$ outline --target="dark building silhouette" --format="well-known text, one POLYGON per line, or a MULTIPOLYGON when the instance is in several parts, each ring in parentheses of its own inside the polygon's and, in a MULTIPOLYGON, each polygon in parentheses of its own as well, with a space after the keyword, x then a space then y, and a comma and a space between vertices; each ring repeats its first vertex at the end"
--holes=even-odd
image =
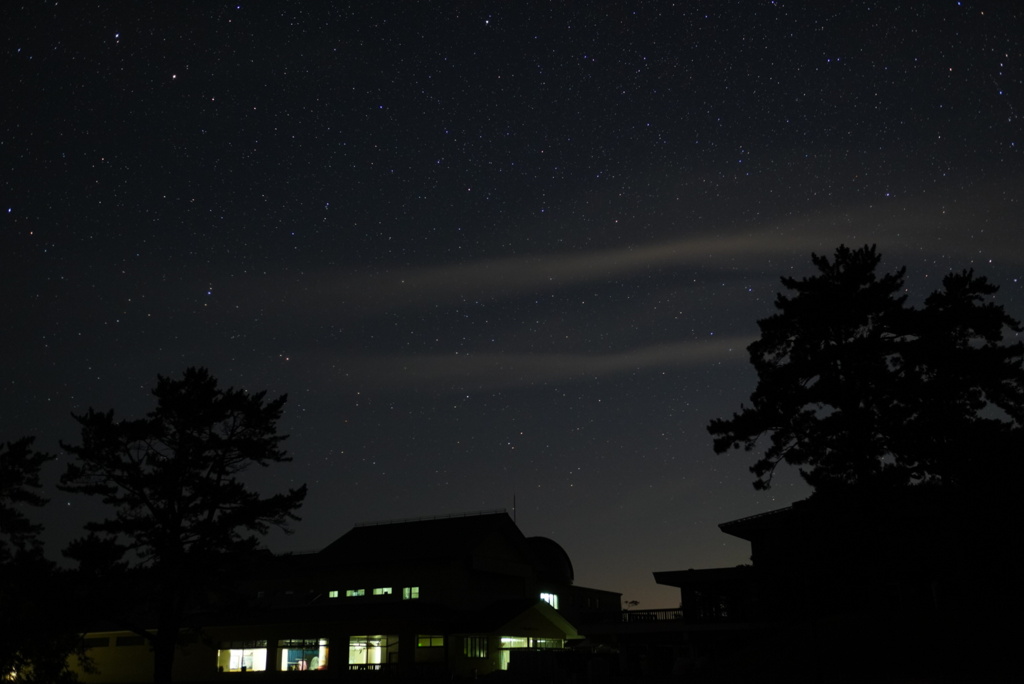
MULTIPOLYGON (((175 664, 175 682, 294 681, 310 677, 323 681, 449 681, 491 676, 529 684, 639 682, 911 682, 1010 681, 999 677, 1012 663, 1021 604, 1016 557, 1020 545, 1009 513, 924 488, 896 496, 811 498, 783 509, 720 524, 722 531, 751 543, 751 564, 736 567, 654 572, 657 583, 680 588, 680 605, 668 609, 620 610, 620 594, 575 586, 572 562, 552 539, 525 537, 505 512, 358 525, 319 553, 277 556, 267 553, 252 561, 230 589, 212 599, 217 609, 189 617, 200 629, 198 639, 180 648, 175 664)), ((82 677, 85 682, 149 682, 152 656, 141 638, 126 631, 101 631, 97 625, 85 640, 101 673, 82 677)))
POLYGON ((1013 560, 1020 545, 998 529, 1005 522, 977 503, 955 499, 945 492, 924 488, 876 495, 813 497, 790 507, 721 524, 722 531, 751 543, 751 565, 725 568, 654 572, 656 582, 681 589, 677 653, 685 662, 676 666, 712 681, 975 681, 1002 671, 1016 628, 1008 629, 1020 616, 1020 591, 1013 560))
MULTIPOLYGON (((175 664, 175 681, 221 681, 216 677, 246 673, 262 681, 293 680, 297 672, 316 672, 315 679, 333 681, 366 676, 386 680, 471 678, 498 671, 555 666, 555 659, 542 656, 561 652, 581 637, 577 625, 620 610, 620 594, 574 586, 574 571, 567 553, 550 538, 526 538, 505 512, 358 525, 317 554, 265 556, 242 577, 232 593, 218 598, 222 608, 192 618, 202 624, 202 639, 179 649, 175 664)), ((151 659, 142 639, 127 632, 90 632, 86 639, 100 673, 80 675, 85 682, 142 682, 151 677, 151 659)))

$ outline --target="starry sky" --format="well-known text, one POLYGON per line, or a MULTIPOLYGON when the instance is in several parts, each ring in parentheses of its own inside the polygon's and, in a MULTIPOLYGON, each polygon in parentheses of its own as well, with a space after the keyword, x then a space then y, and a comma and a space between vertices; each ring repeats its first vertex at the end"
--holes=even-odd
POLYGON ((922 300, 948 271, 970 267, 1002 286, 997 301, 1024 319, 1024 149, 1024 10, 1010 2, 801 2, 756 0, 689 2, 384 1, 364 2, 35 2, 4 4, 0 235, 2 353, 0 440, 36 434, 38 447, 59 455, 44 475, 54 498, 43 512, 52 558, 97 510, 93 503, 52 490, 65 462, 57 443, 78 438, 70 412, 112 408, 127 419, 150 411, 155 377, 205 365, 224 385, 289 395, 282 424, 293 463, 253 474, 252 485, 268 492, 306 482, 311 490, 294 534, 266 540, 273 551, 319 550, 358 522, 512 508, 524 534, 553 537, 573 558, 578 584, 616 591, 648 608, 673 606, 679 595, 655 584, 650 572, 748 563, 749 546, 718 531, 718 523, 788 505, 809 492, 790 469, 765 493, 752 489, 751 454, 714 455, 705 424, 738 409, 756 383, 745 354, 786 275, 811 275, 811 252, 830 254, 839 245, 877 244, 887 271, 906 264, 911 301, 922 300))

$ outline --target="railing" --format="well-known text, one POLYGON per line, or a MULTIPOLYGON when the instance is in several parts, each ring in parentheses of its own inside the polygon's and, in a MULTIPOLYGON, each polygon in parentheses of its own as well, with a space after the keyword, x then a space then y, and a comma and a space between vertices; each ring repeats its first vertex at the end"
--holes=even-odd
POLYGON ((371 663, 353 664, 349 663, 347 668, 351 671, 369 672, 394 671, 396 668, 394 663, 371 663))
POLYGON ((644 623, 664 621, 683 620, 683 615, 681 609, 677 608, 670 609, 623 610, 619 617, 619 623, 644 623))

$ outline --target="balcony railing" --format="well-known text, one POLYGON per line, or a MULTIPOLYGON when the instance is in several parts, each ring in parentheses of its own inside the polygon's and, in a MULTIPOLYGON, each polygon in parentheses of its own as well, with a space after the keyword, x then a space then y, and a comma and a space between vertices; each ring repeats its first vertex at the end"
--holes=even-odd
POLYGON ((680 621, 684 618, 681 609, 677 608, 670 609, 648 609, 626 610, 621 611, 619 618, 619 622, 624 623, 644 623, 666 621, 680 621))
POLYGON ((348 666, 349 671, 357 672, 393 672, 397 670, 396 663, 363 663, 357 664, 349 663, 348 666))

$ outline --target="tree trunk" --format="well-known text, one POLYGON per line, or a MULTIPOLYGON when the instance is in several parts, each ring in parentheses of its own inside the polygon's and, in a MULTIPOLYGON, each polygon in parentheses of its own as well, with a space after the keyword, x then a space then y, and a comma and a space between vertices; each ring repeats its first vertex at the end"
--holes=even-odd
POLYGON ((153 678, 154 684, 170 684, 173 680, 173 665, 178 640, 181 617, 180 612, 180 603, 176 585, 174 580, 172 576, 158 583, 158 609, 156 633, 153 643, 154 665, 153 678))
POLYGON ((177 630, 168 630, 164 624, 158 628, 153 646, 154 654, 154 665, 153 680, 155 684, 168 684, 172 683, 173 663, 175 654, 177 630))

